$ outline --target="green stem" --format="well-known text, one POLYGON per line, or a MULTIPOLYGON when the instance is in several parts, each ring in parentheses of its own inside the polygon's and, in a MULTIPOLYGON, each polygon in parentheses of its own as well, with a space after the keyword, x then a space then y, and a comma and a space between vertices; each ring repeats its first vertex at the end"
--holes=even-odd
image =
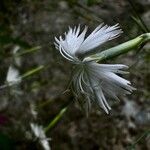
POLYGON ((147 26, 146 25, 143 20, 138 13, 136 7, 135 8, 136 5, 134 1, 135 0, 128 0, 128 1, 130 4, 133 10, 133 13, 134 11, 136 18, 141 22, 138 22, 138 23, 143 31, 146 33, 147 32, 149 32, 149 30, 147 26))
POLYGON ((142 140, 142 139, 150 134, 150 130, 147 131, 146 131, 132 144, 129 148, 129 150, 130 150, 134 149, 137 143, 142 140))
POLYGON ((146 31, 145 27, 139 19, 139 18, 132 16, 131 17, 141 29, 143 32, 144 33, 146 33, 147 29, 146 31))
POLYGON ((36 68, 29 71, 22 75, 21 78, 23 79, 36 73, 40 71, 46 67, 42 65, 38 67, 36 67, 36 68))
POLYGON ((58 122, 62 117, 65 112, 66 112, 67 108, 68 107, 66 107, 62 109, 56 116, 48 125, 49 126, 45 127, 44 131, 46 132, 56 125, 58 122))
MULTIPOLYGON (((80 8, 84 10, 85 10, 86 14, 88 13, 92 15, 96 18, 96 21, 101 22, 102 22, 102 18, 101 20, 102 17, 96 12, 90 9, 84 5, 80 4, 82 3, 76 2, 75 5, 80 8)), ((82 14, 82 13, 81 12, 81 14, 82 14)), ((89 16, 89 15, 88 14, 88 16, 89 16)))
POLYGON ((31 53, 36 51, 42 48, 40 47, 42 46, 38 46, 31 48, 23 51, 15 54, 15 57, 19 57, 23 55, 31 53))
POLYGON ((109 59, 120 55, 128 52, 132 50, 136 50, 134 49, 138 50, 143 47, 146 43, 150 41, 150 33, 147 33, 143 34, 131 40, 126 42, 119 45, 103 51, 99 53, 86 58, 86 60, 92 60, 101 61, 109 59))

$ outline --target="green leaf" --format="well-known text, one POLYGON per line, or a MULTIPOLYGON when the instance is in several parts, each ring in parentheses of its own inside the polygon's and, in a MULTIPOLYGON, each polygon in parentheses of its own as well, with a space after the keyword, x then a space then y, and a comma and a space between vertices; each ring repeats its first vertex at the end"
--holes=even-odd
POLYGON ((27 49, 23 51, 16 53, 15 57, 17 57, 28 54, 34 52, 35 52, 40 49, 42 48, 39 46, 35 46, 37 47, 33 47, 29 49, 27 49))
POLYGON ((28 71, 22 75, 21 76, 22 80, 23 79, 37 73, 38 72, 45 68, 42 64, 41 66, 39 66, 35 68, 28 71))
POLYGON ((137 18, 133 16, 130 17, 135 21, 135 22, 141 29, 143 32, 147 32, 147 30, 141 21, 137 18))
POLYGON ((49 126, 45 127, 44 131, 45 129, 45 133, 46 132, 56 125, 58 122, 62 117, 66 111, 67 109, 67 107, 66 107, 62 109, 55 117, 48 125, 49 126))

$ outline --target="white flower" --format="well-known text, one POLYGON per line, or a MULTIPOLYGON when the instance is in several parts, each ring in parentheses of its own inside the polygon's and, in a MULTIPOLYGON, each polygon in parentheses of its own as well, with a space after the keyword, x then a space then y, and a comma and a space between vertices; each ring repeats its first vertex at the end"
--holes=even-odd
POLYGON ((6 80, 7 81, 9 86, 10 86, 14 84, 22 82, 21 81, 21 79, 19 75, 19 71, 12 65, 11 65, 8 70, 6 80))
POLYGON ((107 114, 111 108, 106 100, 106 96, 111 98, 118 99, 118 96, 127 94, 131 93, 134 88, 130 86, 130 82, 126 80, 119 76, 117 75, 120 74, 126 74, 127 72, 120 70, 128 68, 126 65, 118 64, 113 65, 105 64, 99 64, 93 60, 89 59, 91 60, 85 59, 92 54, 98 53, 96 52, 98 51, 94 49, 108 41, 113 39, 119 36, 122 31, 121 30, 117 24, 113 26, 109 26, 105 25, 104 27, 101 23, 89 36, 88 35, 85 39, 85 35, 87 31, 87 27, 85 27, 83 31, 80 33, 80 26, 73 28, 74 29, 70 28, 69 29, 68 33, 65 33, 65 37, 60 36, 59 39, 55 38, 56 42, 55 44, 57 49, 60 51, 61 55, 71 62, 75 64, 77 64, 74 72, 73 81, 73 85, 76 91, 76 95, 82 95, 82 94, 86 97, 85 104, 87 111, 89 111, 91 106, 91 102, 96 102, 100 107, 104 109, 107 114))
POLYGON ((15 57, 15 55, 18 51, 20 48, 21 47, 17 46, 13 49, 13 53, 14 63, 9 66, 6 78, 6 81, 8 86, 12 86, 13 85, 21 82, 21 77, 19 73, 19 71, 16 67, 16 66, 20 66, 20 57, 15 57), (12 65, 15 64, 17 65, 12 65))
POLYGON ((39 141, 43 147, 44 149, 45 150, 50 150, 51 149, 49 145, 48 138, 46 138, 45 131, 44 133, 43 127, 33 123, 30 123, 31 128, 34 134, 39 140, 39 141))

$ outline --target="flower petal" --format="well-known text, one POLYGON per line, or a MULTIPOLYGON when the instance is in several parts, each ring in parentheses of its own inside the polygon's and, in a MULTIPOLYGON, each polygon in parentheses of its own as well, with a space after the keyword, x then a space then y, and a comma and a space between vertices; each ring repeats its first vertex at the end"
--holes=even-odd
POLYGON ((83 53, 88 52, 93 49, 101 45, 106 42, 111 40, 119 36, 122 31, 122 30, 118 28, 120 28, 118 24, 117 24, 113 26, 106 26, 108 25, 102 26, 102 24, 98 26, 84 41, 81 45, 78 51, 78 53, 85 54, 83 53))

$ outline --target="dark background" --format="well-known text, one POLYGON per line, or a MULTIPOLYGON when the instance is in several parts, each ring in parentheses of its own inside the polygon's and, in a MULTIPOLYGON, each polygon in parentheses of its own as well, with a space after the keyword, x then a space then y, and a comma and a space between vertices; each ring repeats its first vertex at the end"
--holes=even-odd
POLYGON ((64 0, 1 0, 0 2, 0 84, 4 86, 8 69, 11 64, 15 65, 21 75, 41 65, 47 66, 41 70, 23 79, 20 84, 0 89, 0 147, 5 150, 11 149, 24 150, 28 150, 33 149, 38 150, 43 149, 39 143, 38 139, 34 138, 29 124, 32 122, 46 127, 67 103, 71 101, 66 112, 57 124, 52 128, 46 132, 47 137, 52 139, 49 142, 53 150, 122 150, 127 149, 146 150, 150 149, 150 140, 149 136, 150 118, 150 71, 149 67, 150 63, 150 44, 145 45, 140 51, 133 51, 117 58, 103 63, 121 63, 130 66, 130 74, 126 76, 138 90, 131 95, 120 98, 120 102, 113 101, 110 115, 105 114, 102 110, 98 110, 93 108, 87 119, 85 114, 74 101, 74 96, 69 90, 64 93, 67 87, 71 74, 71 64, 61 56, 54 46, 54 37, 62 34, 68 30, 68 26, 72 27, 79 24, 82 26, 87 25, 91 31, 98 25, 103 22, 107 24, 112 25, 119 23, 124 33, 118 38, 101 48, 102 50, 129 40, 145 32, 133 18, 141 18, 148 28, 150 24, 150 0, 134 0, 132 6, 129 0, 64 0), (21 63, 18 65, 14 62, 13 51, 16 47, 19 48, 19 52, 23 52, 29 49, 39 46, 41 47, 40 50, 20 56, 21 63))

